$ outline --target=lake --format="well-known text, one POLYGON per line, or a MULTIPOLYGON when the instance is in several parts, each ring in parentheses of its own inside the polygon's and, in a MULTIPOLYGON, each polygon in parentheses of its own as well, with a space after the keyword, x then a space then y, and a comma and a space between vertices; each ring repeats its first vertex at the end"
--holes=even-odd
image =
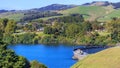
MULTIPOLYGON (((12 45, 8 46, 8 48, 13 49, 17 55, 23 56, 27 58, 29 61, 36 60, 44 64, 49 68, 70 68, 70 66, 71 66, 77 62, 77 60, 73 60, 72 58, 73 54, 74 46, 68 45, 70 46, 66 45, 46 45, 40 44, 30 45, 19 44, 15 45, 14 46, 12 45)), ((89 54, 95 53, 100 51, 106 48, 97 48, 93 49, 90 49, 83 51, 89 54)), ((80 46, 78 47, 82 47, 84 46, 80 46)))
POLYGON ((50 45, 41 45, 43 44, 35 45, 31 45, 17 44, 19 45, 11 46, 13 45, 8 46, 8 48, 13 49, 17 55, 23 56, 27 58, 29 61, 36 60, 44 64, 49 68, 70 68, 70 66, 71 66, 78 61, 72 59, 73 53, 73 46, 59 45, 52 45, 54 46, 50 45))

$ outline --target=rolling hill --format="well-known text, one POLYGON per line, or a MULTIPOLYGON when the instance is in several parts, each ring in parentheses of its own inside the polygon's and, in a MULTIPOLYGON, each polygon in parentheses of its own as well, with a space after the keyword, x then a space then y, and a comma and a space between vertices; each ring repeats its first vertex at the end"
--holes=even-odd
POLYGON ((108 1, 94 1, 90 3, 81 4, 84 6, 113 6, 115 10, 116 9, 119 9, 120 7, 120 2, 113 3, 108 1))
POLYGON ((113 4, 107 1, 94 1, 90 3, 86 3, 82 5, 84 6, 106 6, 111 5, 113 4))
POLYGON ((114 9, 112 7, 108 6, 109 7, 95 6, 81 6, 77 7, 65 10, 59 12, 63 14, 69 14, 67 15, 71 14, 75 14, 78 13, 79 14, 83 14, 87 20, 93 21, 94 20, 104 16, 105 15, 111 13, 114 9))
POLYGON ((60 10, 64 10, 76 7, 78 5, 69 5, 57 4, 52 4, 44 7, 32 9, 30 10, 39 11, 53 11, 58 10, 56 11, 60 10))
POLYGON ((8 10, 0 10, 0 13, 8 12, 8 10))
POLYGON ((80 61, 71 67, 72 68, 120 68, 120 52, 119 54, 120 50, 120 47, 112 47, 114 48, 110 48, 97 53, 92 55, 90 55, 84 59, 80 61))
POLYGON ((4 12, 6 13, 1 13, 0 16, 0 18, 4 18, 13 19, 16 21, 18 21, 22 18, 24 17, 24 13, 20 12, 4 12))
POLYGON ((100 21, 112 20, 110 19, 116 17, 119 18, 120 18, 120 10, 118 9, 119 10, 114 10, 114 11, 98 19, 100 21))
MULTIPOLYGON (((57 11, 69 9, 77 6, 78 5, 70 5, 56 4, 51 4, 53 5, 49 5, 44 7, 39 8, 35 8, 27 10, 13 10, 15 11, 11 10, 0 10, 0 18, 4 18, 13 19, 17 21, 21 21, 19 20, 23 18, 27 15, 25 14, 35 14, 32 16, 37 15, 34 13, 43 13, 49 11, 56 12, 57 11)), ((52 16, 51 15, 51 17, 52 17, 52 16)))

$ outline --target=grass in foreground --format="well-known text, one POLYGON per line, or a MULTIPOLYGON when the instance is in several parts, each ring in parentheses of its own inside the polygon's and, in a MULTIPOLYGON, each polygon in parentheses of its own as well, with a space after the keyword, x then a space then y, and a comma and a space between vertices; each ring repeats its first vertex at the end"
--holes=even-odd
POLYGON ((80 61, 71 67, 72 68, 120 68, 120 52, 119 54, 120 50, 120 47, 115 47, 107 49, 95 54, 91 55, 90 55, 81 61, 80 61))

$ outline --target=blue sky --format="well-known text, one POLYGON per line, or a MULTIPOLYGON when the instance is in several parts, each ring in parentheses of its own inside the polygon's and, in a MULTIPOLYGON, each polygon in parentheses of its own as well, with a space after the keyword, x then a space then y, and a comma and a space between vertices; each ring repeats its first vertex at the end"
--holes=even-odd
POLYGON ((95 1, 105 1, 116 2, 120 2, 120 0, 1 0, 0 3, 0 9, 16 9, 20 10, 25 9, 38 8, 52 4, 73 4, 80 5, 84 3, 95 1))

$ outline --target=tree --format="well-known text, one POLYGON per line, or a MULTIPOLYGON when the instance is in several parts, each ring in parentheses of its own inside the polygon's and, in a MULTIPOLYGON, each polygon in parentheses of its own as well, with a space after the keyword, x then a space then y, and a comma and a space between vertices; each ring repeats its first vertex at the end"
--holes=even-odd
POLYGON ((120 32, 116 31, 115 31, 111 33, 111 38, 116 42, 120 42, 120 32))
POLYGON ((7 26, 8 19, 0 19, 0 42, 2 40, 4 31, 5 31, 5 27, 7 26))
POLYGON ((79 33, 81 31, 80 26, 74 23, 75 24, 69 24, 66 29, 66 35, 69 37, 75 37, 75 35, 79 33))
POLYGON ((6 18, 2 20, 4 21, 3 22, 4 28, 6 27, 9 20, 6 18))
POLYGON ((0 23, 0 42, 2 40, 3 34, 3 29, 1 21, 0 23))
POLYGON ((29 62, 23 57, 16 55, 14 51, 9 49, 8 50, 6 44, 0 44, 0 68, 30 68, 29 62))
POLYGON ((44 27, 44 33, 47 34, 52 34, 52 27, 46 26, 48 27, 44 27))
POLYGON ((92 24, 89 22, 84 22, 83 25, 84 31, 89 31, 87 32, 92 31, 92 24))
POLYGON ((10 44, 12 44, 13 38, 14 37, 10 34, 4 34, 3 39, 2 39, 5 43, 10 44))
POLYGON ((15 32, 16 24, 17 23, 13 20, 9 20, 5 29, 5 34, 11 34, 15 32))
POLYGON ((114 32, 115 31, 120 32, 120 28, 119 30, 120 26, 120 19, 116 19, 114 20, 113 20, 109 22, 106 23, 106 29, 110 32, 114 32))
POLYGON ((111 37, 113 41, 114 40, 116 42, 120 42, 120 19, 114 18, 116 19, 111 20, 113 21, 107 22, 106 27, 107 31, 111 33, 111 37))

